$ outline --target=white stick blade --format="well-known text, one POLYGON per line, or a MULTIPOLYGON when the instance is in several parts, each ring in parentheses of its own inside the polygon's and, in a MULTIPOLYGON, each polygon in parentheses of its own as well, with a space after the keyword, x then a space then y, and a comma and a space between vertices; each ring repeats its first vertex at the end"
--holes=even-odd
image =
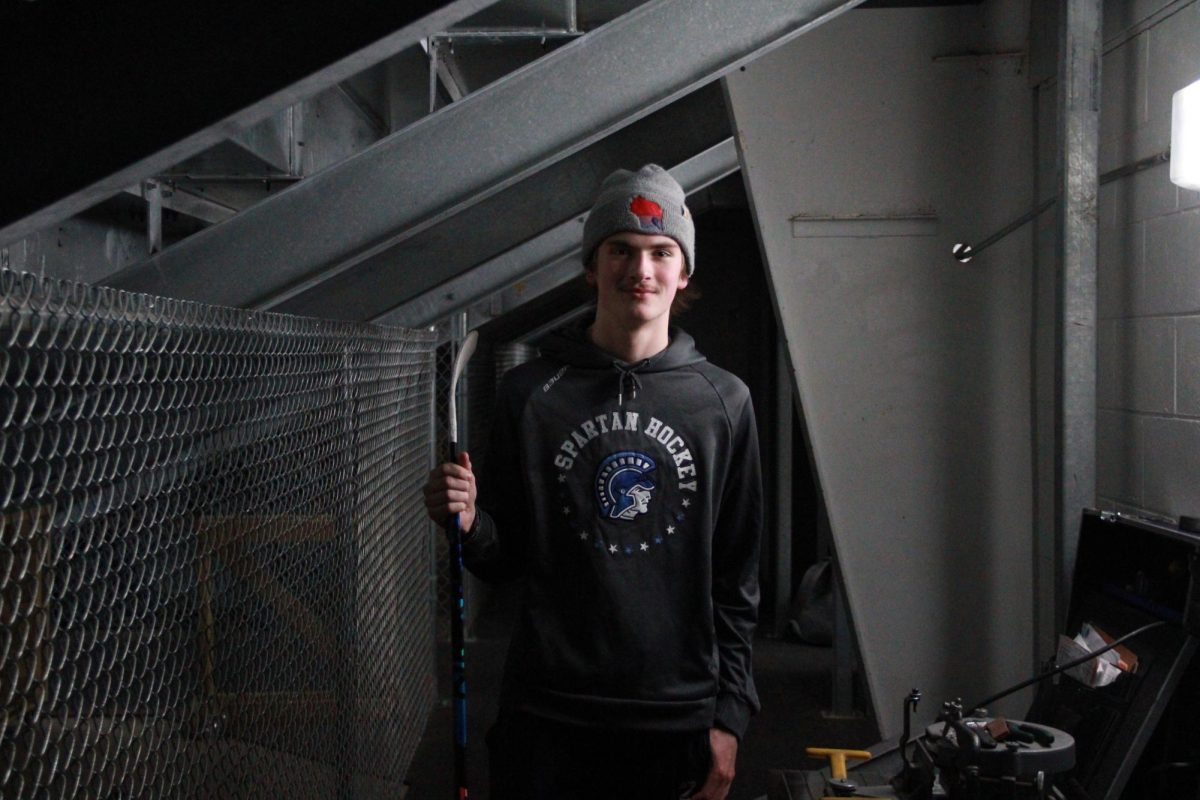
POLYGON ((449 439, 451 445, 458 445, 458 427, 456 395, 458 383, 475 351, 478 340, 478 331, 472 330, 465 337, 456 356, 453 366, 449 391, 448 406, 448 417, 449 439))

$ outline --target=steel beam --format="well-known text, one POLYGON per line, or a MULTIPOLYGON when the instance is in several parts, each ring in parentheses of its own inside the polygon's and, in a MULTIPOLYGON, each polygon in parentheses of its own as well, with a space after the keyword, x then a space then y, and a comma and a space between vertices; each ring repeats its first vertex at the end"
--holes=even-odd
POLYGON ((1058 305, 1056 319, 1056 368, 1055 493, 1057 564, 1056 616, 1059 626, 1065 623, 1078 539, 1082 508, 1095 505, 1096 343, 1098 160, 1102 0, 1066 0, 1061 7, 1058 94, 1059 181, 1058 228, 1058 305))
MULTIPOLYGON (((211 223, 221 222, 235 215, 238 210, 229 206, 191 193, 174 186, 164 190, 161 194, 162 207, 211 223)), ((125 188, 124 193, 145 199, 141 185, 125 188)))
POLYGON ((367 259, 383 256, 397 244, 494 195, 748 61, 855 6, 860 0, 652 0, 364 151, 276 195, 218 227, 197 234, 159 255, 105 282, 116 287, 226 305, 272 308, 367 259), (238 279, 225 280, 214 269, 238 279))
POLYGON ((578 20, 578 12, 576 0, 566 0, 567 8, 567 28, 571 33, 579 33, 578 20))
POLYGON ((161 252, 163 240, 162 228, 163 192, 161 183, 153 180, 143 182, 143 195, 147 203, 147 233, 148 253, 153 254, 161 252))
POLYGON ((267 117, 261 122, 231 137, 230 142, 239 146, 268 166, 267 170, 299 175, 297 163, 291 156, 294 145, 293 111, 290 107, 267 117))
MULTIPOLYGON (((114 128, 113 105, 122 110, 115 127, 133 132, 119 148, 106 137, 92 137, 103 144, 80 150, 91 155, 85 185, 74 179, 32 179, 51 186, 17 202, 0 204, 0 245, 16 241, 70 217, 233 136, 264 119, 342 81, 493 4, 496 0, 454 0, 414 20, 424 4, 367 12, 358 1, 342 12, 359 15, 337 35, 308 49, 330 57, 327 65, 296 81, 292 80, 297 65, 306 65, 306 59, 270 59, 275 50, 308 33, 328 11, 289 12, 287 31, 277 30, 269 42, 249 43, 246 37, 280 12, 269 4, 238 15, 251 21, 245 30, 229 31, 222 14, 187 5, 124 3, 118 13, 80 21, 69 3, 65 9, 48 8, 41 14, 22 12, 29 29, 17 27, 10 31, 20 47, 5 53, 7 66, 21 64, 32 77, 1 93, 10 109, 45 109, 44 97, 73 98, 104 114, 84 115, 69 102, 59 102, 77 117, 96 116, 107 132, 114 128), (138 73, 129 66, 174 45, 174 38, 163 34, 172 28, 202 31, 219 42, 204 39, 181 61, 172 50, 174 69, 188 68, 199 74, 227 77, 229 67, 256 64, 256 74, 239 85, 223 87, 222 92, 171 92, 179 107, 174 114, 149 92, 173 85, 171 69, 156 63, 148 80, 127 80, 133 87, 118 103, 94 90, 81 94, 81 88, 120 72, 138 73), (53 56, 69 44, 87 53, 67 51, 74 57, 101 61, 87 77, 55 67, 53 56), (392 32, 372 41, 363 28, 398 21, 392 32), (164 146, 183 124, 202 119, 205 126, 164 146), (264 93, 230 114, 231 104, 246 99, 248 87, 263 87, 264 93), (220 67, 202 63, 223 44, 229 48, 220 67), (330 44, 365 41, 373 42, 345 55, 330 44), (110 40, 97 32, 131 37, 138 47, 122 47, 120 38, 110 40), (140 116, 153 115, 156 126, 142 127, 140 116), (118 61, 102 61, 103 53, 119 52, 118 61), (18 60, 18 54, 33 60, 34 68, 18 60), (57 24, 63 36, 48 36, 57 24), (41 199, 52 187, 55 194, 41 199), (135 145, 147 148, 133 153, 135 145)), ((55 129, 42 113, 29 112, 11 119, 13 131, 55 129)), ((30 145, 5 147, 5 165, 17 166, 20 152, 37 149, 30 145)))
MULTIPOLYGON (((555 288, 579 274, 581 265, 579 249, 585 215, 568 220, 374 319, 377 323, 410 327, 422 327, 502 292, 520 282, 521 288, 513 298, 504 298, 503 307, 515 302, 523 303, 555 288)), ((730 138, 669 170, 688 194, 699 191, 739 169, 735 142, 730 138)), ((504 307, 500 313, 511 309, 504 307)))
POLYGON ((551 39, 572 38, 582 35, 581 31, 564 28, 532 27, 515 27, 511 28, 491 28, 487 29, 455 28, 433 38, 437 43, 472 42, 500 43, 507 41, 546 41, 551 39))
POLYGON ((390 127, 384 119, 358 91, 346 81, 338 83, 336 88, 338 92, 346 101, 349 106, 360 118, 373 129, 377 136, 381 137, 390 132, 390 127))
MULTIPOLYGON (((466 82, 461 73, 452 46, 444 40, 435 38, 430 40, 430 67, 449 96, 452 103, 458 102, 470 93, 466 82)), ((431 95, 430 113, 434 112, 437 108, 435 95, 431 95)))

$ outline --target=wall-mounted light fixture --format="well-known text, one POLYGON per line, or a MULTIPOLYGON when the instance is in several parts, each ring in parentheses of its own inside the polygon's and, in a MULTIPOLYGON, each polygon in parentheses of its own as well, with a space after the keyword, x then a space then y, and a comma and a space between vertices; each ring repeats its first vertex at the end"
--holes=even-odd
POLYGON ((1170 167, 1170 180, 1175 184, 1186 189, 1200 190, 1200 80, 1174 93, 1172 108, 1172 129, 1170 167))

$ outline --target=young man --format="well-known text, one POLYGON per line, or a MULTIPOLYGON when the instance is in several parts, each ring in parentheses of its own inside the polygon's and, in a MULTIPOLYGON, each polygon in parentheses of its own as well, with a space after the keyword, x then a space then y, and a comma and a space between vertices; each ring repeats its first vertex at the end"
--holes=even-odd
POLYGON ((751 643, 758 607, 758 551, 762 511, 760 468, 754 418, 747 387, 737 378, 705 361, 689 335, 669 325, 672 302, 694 272, 694 226, 680 186, 664 169, 651 164, 634 173, 620 169, 607 178, 585 224, 582 249, 588 283, 596 288, 597 311, 590 325, 554 338, 539 359, 511 370, 502 381, 479 504, 469 457, 435 468, 426 486, 426 508, 437 523, 458 512, 467 567, 484 580, 523 579, 523 604, 505 667, 499 720, 488 735, 492 800, 678 798, 724 799, 734 775, 738 742, 759 704, 751 672, 751 643))

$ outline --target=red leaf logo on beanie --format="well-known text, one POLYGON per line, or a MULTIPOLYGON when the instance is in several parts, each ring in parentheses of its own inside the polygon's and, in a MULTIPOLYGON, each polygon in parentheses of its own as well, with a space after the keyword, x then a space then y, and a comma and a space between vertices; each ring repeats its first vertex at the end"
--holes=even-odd
POLYGON ((629 207, 630 212, 638 218, 640 227, 644 230, 653 230, 661 233, 663 229, 663 212, 660 205, 641 196, 635 196, 632 200, 629 207))

